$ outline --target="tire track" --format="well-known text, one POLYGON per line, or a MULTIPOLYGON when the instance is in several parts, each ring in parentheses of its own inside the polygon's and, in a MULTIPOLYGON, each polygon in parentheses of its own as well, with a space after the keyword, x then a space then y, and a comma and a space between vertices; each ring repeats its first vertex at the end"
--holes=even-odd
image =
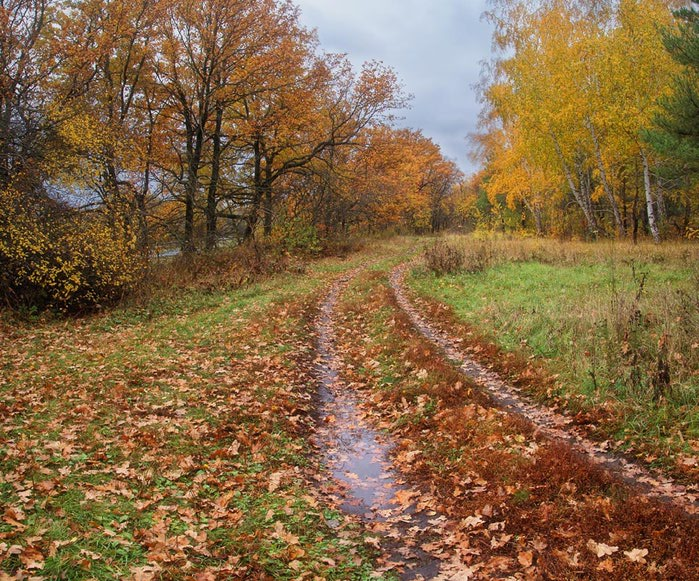
POLYGON ((604 445, 587 439, 579 429, 572 425, 571 419, 548 408, 530 402, 521 395, 520 390, 506 383, 495 373, 485 368, 461 351, 456 340, 445 332, 430 324, 419 312, 409 298, 403 281, 410 263, 405 263, 391 270, 389 281, 397 303, 406 314, 418 332, 441 350, 448 359, 455 363, 463 374, 485 389, 497 406, 508 412, 520 415, 536 426, 536 431, 551 439, 565 442, 574 450, 595 464, 602 467, 633 487, 642 491, 645 495, 674 505, 693 515, 699 514, 699 493, 675 482, 669 477, 655 475, 643 467, 608 451, 604 445))
POLYGON ((336 346, 333 317, 336 305, 342 292, 361 269, 355 269, 336 281, 321 304, 315 327, 317 335, 317 350, 316 375, 319 385, 318 421, 314 441, 322 456, 324 465, 335 482, 328 486, 338 505, 347 513, 360 517, 376 536, 373 541, 376 547, 384 552, 384 565, 378 572, 397 571, 402 579, 432 579, 441 575, 442 563, 438 557, 427 552, 422 546, 442 537, 448 520, 434 511, 421 506, 418 500, 422 495, 419 491, 407 485, 393 466, 389 456, 394 445, 389 438, 372 427, 362 411, 357 393, 340 378, 341 359, 336 346))

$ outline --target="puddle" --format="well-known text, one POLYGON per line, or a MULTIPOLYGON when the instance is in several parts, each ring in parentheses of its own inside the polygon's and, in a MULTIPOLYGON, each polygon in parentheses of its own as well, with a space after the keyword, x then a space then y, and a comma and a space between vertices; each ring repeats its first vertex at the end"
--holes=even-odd
POLYGON ((388 437, 373 428, 364 416, 356 392, 339 378, 332 315, 340 294, 357 271, 353 271, 335 283, 321 306, 319 318, 316 323, 318 358, 316 373, 319 383, 319 405, 315 442, 321 452, 323 464, 332 478, 330 485, 341 509, 347 513, 360 517, 377 536, 379 547, 387 557, 380 571, 394 571, 403 579, 434 579, 439 573, 441 560, 422 549, 421 545, 437 540, 446 520, 432 511, 419 511, 413 499, 418 500, 422 494, 407 485, 391 465, 390 455, 393 445, 388 437))

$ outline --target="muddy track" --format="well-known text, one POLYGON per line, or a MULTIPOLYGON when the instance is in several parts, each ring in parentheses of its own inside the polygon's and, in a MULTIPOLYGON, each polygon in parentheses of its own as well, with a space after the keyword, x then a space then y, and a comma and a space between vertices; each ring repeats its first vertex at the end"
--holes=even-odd
POLYGON ((482 366, 460 350, 457 340, 428 322, 409 299, 403 280, 410 263, 405 263, 393 269, 388 280, 398 304, 407 315, 418 332, 441 350, 447 358, 457 365, 462 373, 484 389, 498 407, 506 411, 523 417, 534 425, 536 432, 552 440, 565 442, 576 452, 586 458, 594 464, 603 468, 633 488, 648 496, 674 505, 693 515, 699 515, 699 493, 676 483, 671 478, 654 474, 638 464, 606 450, 604 445, 590 440, 579 429, 572 425, 571 419, 552 410, 530 401, 521 394, 519 389, 504 382, 498 375, 482 366))
POLYGON ((337 351, 333 320, 334 309, 344 288, 362 269, 357 269, 343 276, 334 283, 322 303, 316 325, 318 359, 316 365, 316 375, 319 386, 318 423, 314 437, 314 443, 320 452, 324 466, 331 476, 324 486, 342 510, 360 518, 376 536, 372 538, 375 545, 384 554, 379 572, 396 571, 402 579, 434 579, 444 573, 441 560, 423 548, 424 544, 432 544, 442 536, 448 524, 447 519, 434 511, 420 507, 417 501, 423 494, 406 483, 392 464, 390 454, 394 444, 388 436, 377 431, 366 418, 361 409, 359 396, 351 386, 342 381, 340 374, 341 357, 337 351))

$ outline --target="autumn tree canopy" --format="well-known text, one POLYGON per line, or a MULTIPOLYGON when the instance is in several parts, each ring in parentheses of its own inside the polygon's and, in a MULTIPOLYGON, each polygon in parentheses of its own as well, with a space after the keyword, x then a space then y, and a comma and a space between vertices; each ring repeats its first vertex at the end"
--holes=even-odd
POLYGON ((0 225, 0 261, 5 295, 64 305, 87 295, 80 288, 105 274, 110 297, 137 279, 150 250, 174 245, 189 253, 256 238, 297 239, 300 233, 309 239, 393 226, 432 231, 444 226, 448 198, 460 172, 421 132, 393 129, 394 114, 408 103, 394 71, 379 62, 368 62, 357 72, 345 56, 321 52, 315 34, 299 24, 297 7, 289 0, 8 0, 0 3, 0 188, 3 219, 0 225), (92 262, 90 277, 81 271, 77 247, 90 247, 95 259, 111 265, 98 268, 92 262))
POLYGON ((530 228, 540 234, 553 233, 580 234, 588 237, 640 235, 644 230, 657 241, 671 234, 690 235, 696 196, 687 180, 670 179, 663 169, 673 154, 648 138, 649 130, 664 126, 667 134, 679 135, 671 128, 688 88, 696 89, 696 77, 680 56, 693 29, 696 12, 687 8, 674 14, 671 10, 685 3, 654 0, 563 1, 492 0, 488 17, 495 27, 494 39, 498 52, 486 72, 481 89, 485 105, 481 133, 473 138, 478 156, 484 166, 481 185, 494 213, 501 213, 503 227, 530 228))

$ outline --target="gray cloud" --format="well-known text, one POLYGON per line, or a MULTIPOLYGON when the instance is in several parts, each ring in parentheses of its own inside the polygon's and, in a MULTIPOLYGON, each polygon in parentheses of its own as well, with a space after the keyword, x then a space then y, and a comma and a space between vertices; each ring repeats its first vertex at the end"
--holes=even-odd
POLYGON ((346 0, 295 0, 302 12, 301 20, 305 25, 317 29, 322 48, 327 51, 345 53, 357 67, 367 60, 379 60, 394 68, 408 92, 414 95, 411 109, 403 113, 402 125, 420 129, 442 147, 444 154, 455 160, 467 174, 475 169, 468 157, 467 135, 475 131, 479 108, 473 86, 479 80, 480 62, 490 56, 491 29, 480 17, 486 6, 486 0, 346 0))

